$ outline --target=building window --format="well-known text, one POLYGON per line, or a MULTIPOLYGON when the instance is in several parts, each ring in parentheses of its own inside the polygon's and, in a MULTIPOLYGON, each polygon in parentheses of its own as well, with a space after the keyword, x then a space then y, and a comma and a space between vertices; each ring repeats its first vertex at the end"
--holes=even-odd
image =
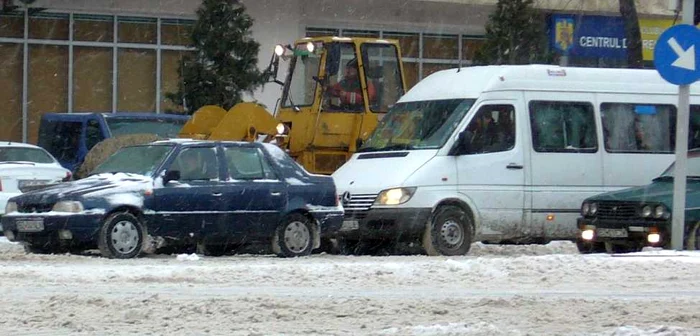
POLYGON ((69 17, 67 14, 45 13, 38 13, 29 17, 29 38, 32 39, 57 40, 69 40, 69 17))
POLYGON ((0 133, 10 140, 36 143, 41 114, 48 112, 180 112, 182 108, 177 108, 166 99, 166 93, 177 91, 179 78, 177 71, 184 55, 191 52, 190 34, 194 25, 194 20, 103 15, 84 13, 64 13, 42 12, 29 15, 24 12, 0 14, 0 103, 3 108, 3 120, 8 121, 0 124, 0 133), (26 45, 28 52, 27 75, 23 71, 25 65, 23 51, 26 45), (26 79, 27 92, 23 92, 23 83, 26 79), (29 28, 24 32, 25 20, 29 28), (115 32, 115 19, 118 27, 115 32))
POLYGON ((110 16, 76 14, 74 15, 73 34, 74 40, 79 41, 104 42, 113 42, 114 38, 114 18, 110 16))
POLYGON ((0 14, 0 37, 15 38, 24 38, 24 18, 23 14, 19 13, 0 14))
POLYGON ((483 43, 483 39, 479 37, 454 34, 434 34, 430 33, 385 31, 307 27, 306 32, 306 37, 329 36, 358 37, 368 37, 392 39, 397 40, 400 46, 405 78, 408 89, 424 78, 437 71, 458 67, 460 63, 465 67, 473 63, 474 55, 483 43))

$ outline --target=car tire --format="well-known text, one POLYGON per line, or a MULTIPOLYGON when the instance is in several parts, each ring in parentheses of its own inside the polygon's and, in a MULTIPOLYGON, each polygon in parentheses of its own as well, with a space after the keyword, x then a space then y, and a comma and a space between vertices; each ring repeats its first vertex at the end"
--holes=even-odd
POLYGON ((274 253, 280 257, 296 257, 307 256, 311 254, 313 249, 313 231, 310 220, 302 214, 296 213, 289 215, 282 220, 276 229, 272 239, 272 249, 274 253))
POLYGON ((146 231, 144 226, 138 218, 132 214, 127 212, 121 212, 108 215, 103 224, 98 236, 98 247, 102 256, 109 258, 124 259, 135 258, 142 252, 146 235, 146 231))
POLYGON ((473 238, 473 229, 472 222, 468 214, 462 208, 452 205, 441 206, 436 210, 423 235, 422 244, 425 251, 428 255, 433 256, 445 255, 450 256, 465 255, 469 252, 473 238))
POLYGON ((698 222, 693 225, 687 233, 685 239, 685 249, 688 250, 695 251, 700 250, 700 222, 698 222))

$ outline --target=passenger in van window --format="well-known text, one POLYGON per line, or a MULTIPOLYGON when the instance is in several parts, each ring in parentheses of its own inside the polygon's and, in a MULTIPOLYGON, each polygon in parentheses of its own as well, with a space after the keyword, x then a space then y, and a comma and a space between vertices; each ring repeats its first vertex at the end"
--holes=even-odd
POLYGON ((494 145, 498 146, 498 131, 494 121, 490 114, 490 109, 487 113, 480 113, 485 111, 480 111, 470 123, 467 129, 467 139, 469 139, 469 153, 474 154, 492 152, 494 151, 494 145))

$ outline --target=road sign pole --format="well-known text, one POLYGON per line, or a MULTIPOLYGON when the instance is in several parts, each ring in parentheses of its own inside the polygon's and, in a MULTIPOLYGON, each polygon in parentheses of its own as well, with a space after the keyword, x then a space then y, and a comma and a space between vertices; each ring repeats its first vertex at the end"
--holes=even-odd
POLYGON ((677 119, 676 126, 676 155, 674 175, 673 208, 671 244, 674 250, 683 250, 684 221, 685 214, 686 192, 687 158, 689 116, 689 85, 681 85, 679 88, 679 98, 677 119))
MULTIPOLYGON (((676 155, 674 175, 673 206, 672 212, 673 216, 672 221, 672 235, 671 245, 674 250, 683 250, 686 194, 687 159, 688 143, 689 113, 689 107, 690 85, 679 85, 679 98, 677 119, 676 126, 676 143, 675 147, 676 155)), ((685 24, 693 25, 694 13, 694 0, 683 0, 682 21, 685 24)))

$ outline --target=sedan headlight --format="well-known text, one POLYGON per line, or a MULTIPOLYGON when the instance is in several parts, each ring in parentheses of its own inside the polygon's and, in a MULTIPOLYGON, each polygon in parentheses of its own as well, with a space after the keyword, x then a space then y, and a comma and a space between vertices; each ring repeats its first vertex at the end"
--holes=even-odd
POLYGON ((649 205, 647 205, 642 208, 641 215, 643 218, 647 218, 651 216, 652 214, 652 207, 649 205))
POLYGON ((666 219, 670 218, 670 213, 666 208, 666 207, 662 205, 659 205, 655 207, 654 212, 654 217, 657 219, 666 219))
POLYGON ((597 211, 598 211, 598 207, 597 203, 591 203, 590 206, 589 214, 592 216, 596 215, 597 211))
POLYGON ((84 208, 81 202, 75 201, 62 201, 58 202, 53 206, 52 211, 59 212, 77 213, 81 212, 85 209, 84 208))
POLYGON ((581 210, 581 214, 582 216, 586 216, 590 215, 590 203, 586 202, 585 201, 582 205, 581 210))
POLYGON ((412 188, 398 188, 388 189, 381 192, 378 196, 375 202, 375 205, 395 205, 402 204, 408 201, 412 197, 415 192, 416 188, 414 187, 412 188))
POLYGON ((7 202, 5 209, 5 214, 9 214, 9 213, 17 211, 17 203, 15 202, 7 202))

